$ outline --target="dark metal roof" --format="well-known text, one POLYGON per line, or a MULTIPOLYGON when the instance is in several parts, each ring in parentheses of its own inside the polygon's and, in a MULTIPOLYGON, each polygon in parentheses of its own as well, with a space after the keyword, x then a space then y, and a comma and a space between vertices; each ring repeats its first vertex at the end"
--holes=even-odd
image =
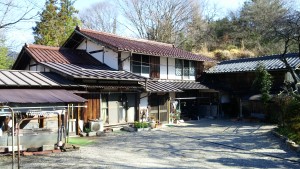
POLYGON ((51 87, 55 87, 60 85, 51 79, 39 72, 31 71, 10 70, 1 70, 0 73, 0 87, 3 86, 36 86, 51 87))
POLYGON ((29 44, 31 45, 25 45, 25 49, 35 61, 40 62, 53 62, 57 63, 74 64, 80 64, 95 65, 99 65, 108 67, 109 66, 103 64, 94 58, 90 55, 84 50, 75 49, 70 49, 64 48, 54 47, 39 45, 29 44))
MULTIPOLYGON (((209 89, 209 88, 197 82, 191 82, 187 81, 185 82, 171 81, 148 81, 146 90, 150 92, 183 92, 183 90, 201 89, 209 89)), ((145 86, 145 84, 143 81, 142 85, 145 86)))
POLYGON ((41 72, 39 73, 46 77, 50 79, 56 83, 63 87, 86 87, 86 85, 76 83, 58 74, 54 72, 41 72))
POLYGON ((92 40, 105 46, 113 49, 117 51, 129 51, 135 53, 158 56, 175 58, 191 60, 202 61, 214 61, 214 60, 205 56, 194 54, 190 52, 185 51, 176 47, 172 44, 170 44, 159 42, 142 39, 137 39, 119 36, 113 34, 86 29, 77 28, 68 40, 63 46, 72 48, 72 45, 78 45, 78 40, 82 41, 82 39, 77 36, 78 34, 92 40))
MULTIPOLYGON (((286 68, 285 64, 281 61, 281 55, 273 55, 269 56, 265 56, 254 58, 249 58, 233 60, 224 61, 209 69, 206 73, 219 73, 238 72, 242 72, 255 71, 256 68, 258 64, 263 64, 267 70, 273 70, 284 69, 286 68)), ((299 66, 300 62, 300 58, 299 58, 297 53, 291 53, 286 55, 288 63, 289 63, 292 68, 295 68, 299 66)))
POLYGON ((0 103, 64 103, 85 102, 86 100, 68 91, 59 89, 30 89, 0 89, 0 103))
POLYGON ((105 67, 93 65, 82 65, 68 64, 58 63, 46 62, 42 62, 40 63, 50 68, 63 73, 64 74, 68 75, 74 78, 83 79, 113 80, 120 80, 139 81, 143 81, 146 79, 145 78, 126 71, 119 71, 111 69, 112 68, 106 69, 102 69, 105 67))

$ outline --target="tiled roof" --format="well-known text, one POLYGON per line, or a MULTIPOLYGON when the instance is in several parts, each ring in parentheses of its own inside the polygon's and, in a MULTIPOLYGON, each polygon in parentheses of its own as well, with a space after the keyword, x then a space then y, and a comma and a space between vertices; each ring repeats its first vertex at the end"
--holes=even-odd
POLYGON ((52 87, 56 87, 60 85, 46 76, 39 72, 30 71, 26 71, 8 70, 1 70, 0 73, 0 87, 11 86, 9 87, 16 86, 22 86, 24 87, 33 86, 52 87))
MULTIPOLYGON (((249 58, 233 60, 224 61, 209 69, 206 73, 217 73, 238 72, 244 72, 255 71, 256 68, 258 64, 260 64, 264 65, 267 70, 273 70, 284 69, 286 68, 285 64, 281 61, 281 55, 272 55, 270 56, 265 56, 254 58, 249 58)), ((289 63, 292 68, 295 68, 299 66, 300 62, 300 58, 299 58, 297 53, 291 53, 286 55, 288 63, 289 63)))
MULTIPOLYGON (((209 88, 197 82, 189 82, 169 81, 148 81, 146 90, 150 92, 183 92, 183 90, 200 89, 209 89, 209 88)), ((144 86, 145 86, 145 83, 143 82, 140 83, 144 86)))
POLYGON ((108 33, 100 32, 92 30, 79 28, 80 29, 75 30, 75 32, 77 32, 82 35, 101 43, 102 44, 121 51, 130 51, 134 53, 139 53, 149 55, 168 57, 175 58, 192 60, 201 61, 215 61, 212 59, 201 55, 197 55, 183 50, 175 47, 171 44, 169 44, 142 39, 138 39, 123 37, 108 33))
POLYGON ((103 69, 103 66, 91 65, 80 65, 70 64, 60 63, 46 62, 42 62, 40 63, 48 67, 57 71, 61 72, 74 78, 88 79, 103 80, 126 80, 143 81, 146 79, 142 77, 125 71, 119 71, 111 69, 111 68, 107 69, 103 69))

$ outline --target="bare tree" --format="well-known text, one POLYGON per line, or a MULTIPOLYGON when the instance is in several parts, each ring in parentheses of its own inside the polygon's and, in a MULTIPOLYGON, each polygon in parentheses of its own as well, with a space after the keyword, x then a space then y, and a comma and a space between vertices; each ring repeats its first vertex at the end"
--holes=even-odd
POLYGON ((35 16, 36 18, 37 14, 32 12, 34 11, 34 6, 32 2, 28 0, 23 1, 17 0, 1 0, 0 5, 0 29, 9 28, 18 23, 23 21, 27 21, 32 20, 35 16))
POLYGON ((198 5, 196 0, 138 0, 125 0, 120 2, 121 9, 125 18, 127 18, 131 24, 131 26, 136 30, 139 37, 162 42, 178 44, 179 43, 175 43, 180 39, 179 36, 181 34, 185 34, 188 30, 194 18, 192 14, 199 13, 194 10, 199 10, 200 6, 198 5))
POLYGON ((117 17, 118 13, 116 7, 112 4, 109 2, 100 2, 90 7, 79 13, 80 20, 82 21, 84 27, 95 30, 113 33, 116 33, 117 21, 117 17))
POLYGON ((300 11, 292 10, 289 13, 283 16, 277 18, 274 22, 273 26, 273 30, 274 34, 273 33, 274 40, 281 41, 283 42, 283 50, 281 56, 281 60, 283 61, 287 68, 290 72, 294 80, 295 89, 297 90, 297 85, 300 81, 300 77, 290 65, 288 61, 287 60, 286 56, 289 52, 293 52, 297 51, 299 59, 300 57, 300 11))

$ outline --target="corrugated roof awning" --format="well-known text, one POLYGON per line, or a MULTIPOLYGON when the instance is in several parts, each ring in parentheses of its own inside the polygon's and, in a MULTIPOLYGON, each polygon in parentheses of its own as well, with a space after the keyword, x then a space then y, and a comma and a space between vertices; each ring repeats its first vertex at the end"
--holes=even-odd
POLYGON ((66 90, 56 89, 0 89, 0 103, 74 103, 85 102, 86 100, 66 90))

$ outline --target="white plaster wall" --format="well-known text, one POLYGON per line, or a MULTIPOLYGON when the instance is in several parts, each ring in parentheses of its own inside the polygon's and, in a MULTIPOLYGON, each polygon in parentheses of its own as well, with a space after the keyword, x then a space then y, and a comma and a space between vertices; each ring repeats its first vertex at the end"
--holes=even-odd
POLYGON ((31 59, 29 64, 28 66, 28 70, 32 71, 36 71, 37 70, 37 66, 29 66, 32 65, 36 64, 36 62, 32 59, 31 59))
POLYGON ((139 108, 142 109, 146 109, 148 105, 148 100, 147 93, 142 93, 140 96, 141 100, 140 98, 140 103, 139 108))
POLYGON ((44 72, 44 66, 43 66, 39 64, 38 66, 37 64, 37 71, 44 72))
POLYGON ((105 49, 104 58, 104 63, 108 65, 110 67, 114 69, 118 70, 118 53, 113 51, 109 49, 105 49))
POLYGON ((195 80, 195 76, 189 76, 189 80, 195 80))
POLYGON ((122 65, 123 63, 123 70, 130 72, 130 59, 129 55, 130 57, 130 52, 122 52, 121 55, 121 60, 123 61, 122 65))
MULTIPOLYGON (((117 60, 118 55, 117 52, 112 51, 111 49, 105 48, 104 53, 104 63, 108 65, 110 67, 116 69, 118 69, 118 58, 117 60)), ((98 50, 102 50, 104 46, 96 44, 95 43, 88 40, 87 42, 85 41, 84 41, 76 48, 78 49, 82 49, 87 51, 88 52, 98 50)), ((100 52, 92 54, 91 55, 98 60, 103 63, 103 52, 100 52)))
POLYGON ((175 73, 175 59, 173 58, 169 58, 168 61, 168 70, 169 68, 168 75, 168 79, 172 80, 177 79, 181 79, 181 77, 180 76, 176 76, 175 73))
POLYGON ((160 57, 160 79, 168 79, 168 77, 167 72, 168 74, 167 69, 167 58, 165 57, 160 57))

